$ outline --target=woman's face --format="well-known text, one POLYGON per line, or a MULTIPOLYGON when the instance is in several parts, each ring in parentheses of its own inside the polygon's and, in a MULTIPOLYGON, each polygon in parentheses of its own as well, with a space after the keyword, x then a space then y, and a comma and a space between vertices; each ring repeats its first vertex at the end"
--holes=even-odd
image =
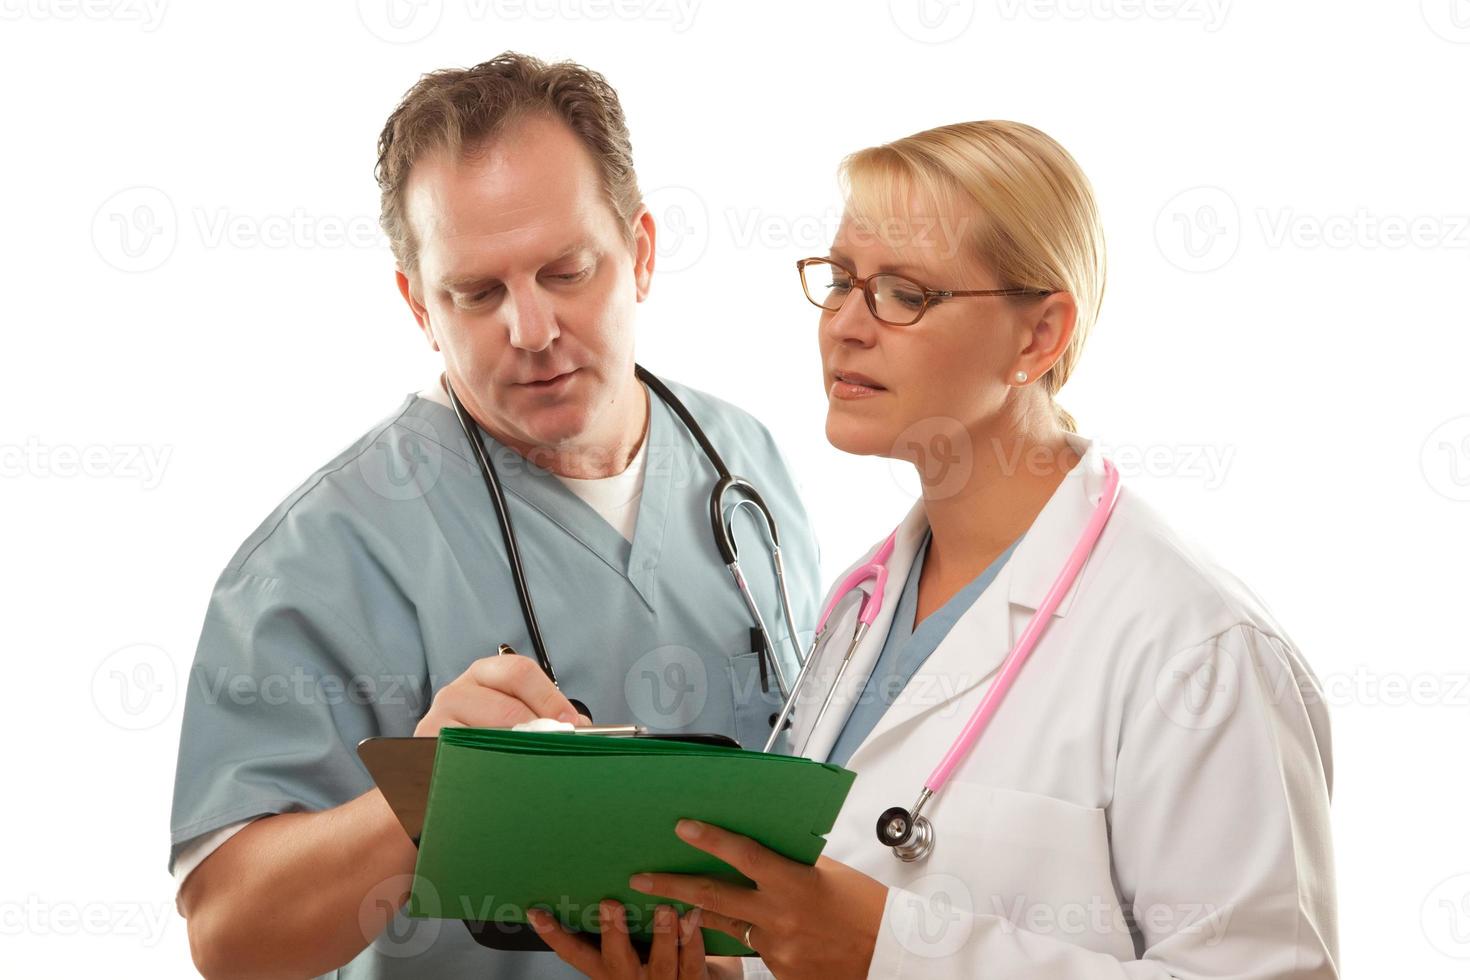
MULTIPOLYGON (((968 435, 973 440, 994 428, 1005 412, 1016 370, 1026 370, 1033 380, 1039 377, 1036 346, 1035 321, 1045 303, 1027 298, 1022 303, 1007 297, 958 297, 931 303, 917 323, 907 326, 886 325, 871 314, 860 289, 853 288, 836 312, 821 311, 819 333, 824 385, 828 395, 827 437, 834 446, 849 453, 906 459, 924 468, 926 452, 937 452, 935 441, 968 435)), ((862 278, 884 271, 900 274, 929 289, 1000 289, 1003 284, 962 246, 965 224, 915 218, 882 224, 877 233, 845 213, 828 257, 862 278), (905 224, 913 233, 898 233, 905 224)))

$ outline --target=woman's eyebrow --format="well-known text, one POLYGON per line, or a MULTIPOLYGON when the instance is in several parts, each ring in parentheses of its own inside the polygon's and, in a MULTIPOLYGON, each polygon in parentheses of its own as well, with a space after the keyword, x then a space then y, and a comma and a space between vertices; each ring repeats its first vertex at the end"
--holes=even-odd
MULTIPOLYGON (((891 273, 919 279, 927 275, 925 270, 906 264, 880 264, 877 269, 878 272, 891 273)), ((831 249, 828 256, 831 260, 855 270, 855 264, 849 257, 835 249, 831 249)))

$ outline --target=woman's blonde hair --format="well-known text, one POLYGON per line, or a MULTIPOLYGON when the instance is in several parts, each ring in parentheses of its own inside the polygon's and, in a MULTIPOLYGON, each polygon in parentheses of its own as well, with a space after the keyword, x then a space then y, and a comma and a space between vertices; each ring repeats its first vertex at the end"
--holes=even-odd
MULTIPOLYGON (((956 251, 961 248, 996 272, 1001 288, 1024 287, 1070 292, 1077 305, 1077 321, 1067 348, 1040 380, 1064 429, 1077 432, 1075 419, 1055 402, 1055 395, 1070 377, 1092 325, 1096 322, 1104 291, 1106 267, 1104 235, 1090 183, 1073 157, 1053 139, 1034 127, 1016 122, 991 120, 946 125, 853 153, 843 160, 840 171, 849 212, 863 225, 886 216, 911 214, 910 201, 914 195, 937 208, 938 232, 956 251)), ((954 289, 970 284, 939 284, 954 289)))

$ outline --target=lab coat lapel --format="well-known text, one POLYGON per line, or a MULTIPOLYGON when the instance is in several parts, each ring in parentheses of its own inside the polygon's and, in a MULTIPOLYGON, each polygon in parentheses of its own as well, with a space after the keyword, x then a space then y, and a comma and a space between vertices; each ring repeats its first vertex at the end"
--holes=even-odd
MULTIPOLYGON (((888 562, 888 574, 879 612, 863 641, 858 647, 829 709, 807 743, 804 754, 813 759, 825 759, 842 731, 855 700, 860 694, 882 650, 908 575, 928 526, 923 504, 919 500, 898 527, 894 550, 888 562)), ((832 616, 828 624, 828 637, 819 666, 813 668, 816 676, 808 680, 800 705, 800 714, 812 720, 819 709, 853 634, 858 608, 855 602, 844 616, 832 616)), ((797 726, 791 745, 799 746, 805 734, 805 727, 797 726)), ((876 547, 861 562, 870 561, 876 547)), ((850 572, 850 568, 841 573, 843 578, 850 572)))
MULTIPOLYGON (((1067 433, 1067 440, 1083 457, 1062 480, 1000 572, 970 608, 957 621, 946 638, 919 669, 848 762, 854 768, 862 764, 861 754, 879 747, 891 733, 957 699, 979 684, 991 681, 1035 610, 1039 607, 1078 540, 1102 492, 1104 480, 1101 457, 1089 440, 1067 433)), ((1075 581, 1054 610, 1053 617, 1065 617, 1078 588, 1075 581)), ((965 725, 965 716, 951 719, 955 734, 965 725)), ((1043 635, 1035 654, 1044 657, 1047 647, 1043 635)), ((1092 561, 1091 555, 1079 573, 1079 581, 1092 561)), ((1029 660, 1023 671, 1033 668, 1029 660)))

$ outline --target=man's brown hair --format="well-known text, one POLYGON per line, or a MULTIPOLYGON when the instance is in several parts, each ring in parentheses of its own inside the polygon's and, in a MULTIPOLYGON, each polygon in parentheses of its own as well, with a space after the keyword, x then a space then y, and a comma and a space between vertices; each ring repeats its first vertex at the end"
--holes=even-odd
POLYGON ((445 69, 422 75, 389 117, 379 137, 375 175, 381 191, 380 222, 402 272, 416 271, 419 249, 406 216, 405 190, 413 164, 426 154, 446 149, 455 157, 474 155, 495 137, 528 116, 544 114, 563 121, 589 150, 600 172, 603 191, 630 244, 633 239, 632 219, 641 203, 625 119, 617 94, 602 75, 571 61, 549 64, 525 54, 508 52, 468 69, 445 69))

